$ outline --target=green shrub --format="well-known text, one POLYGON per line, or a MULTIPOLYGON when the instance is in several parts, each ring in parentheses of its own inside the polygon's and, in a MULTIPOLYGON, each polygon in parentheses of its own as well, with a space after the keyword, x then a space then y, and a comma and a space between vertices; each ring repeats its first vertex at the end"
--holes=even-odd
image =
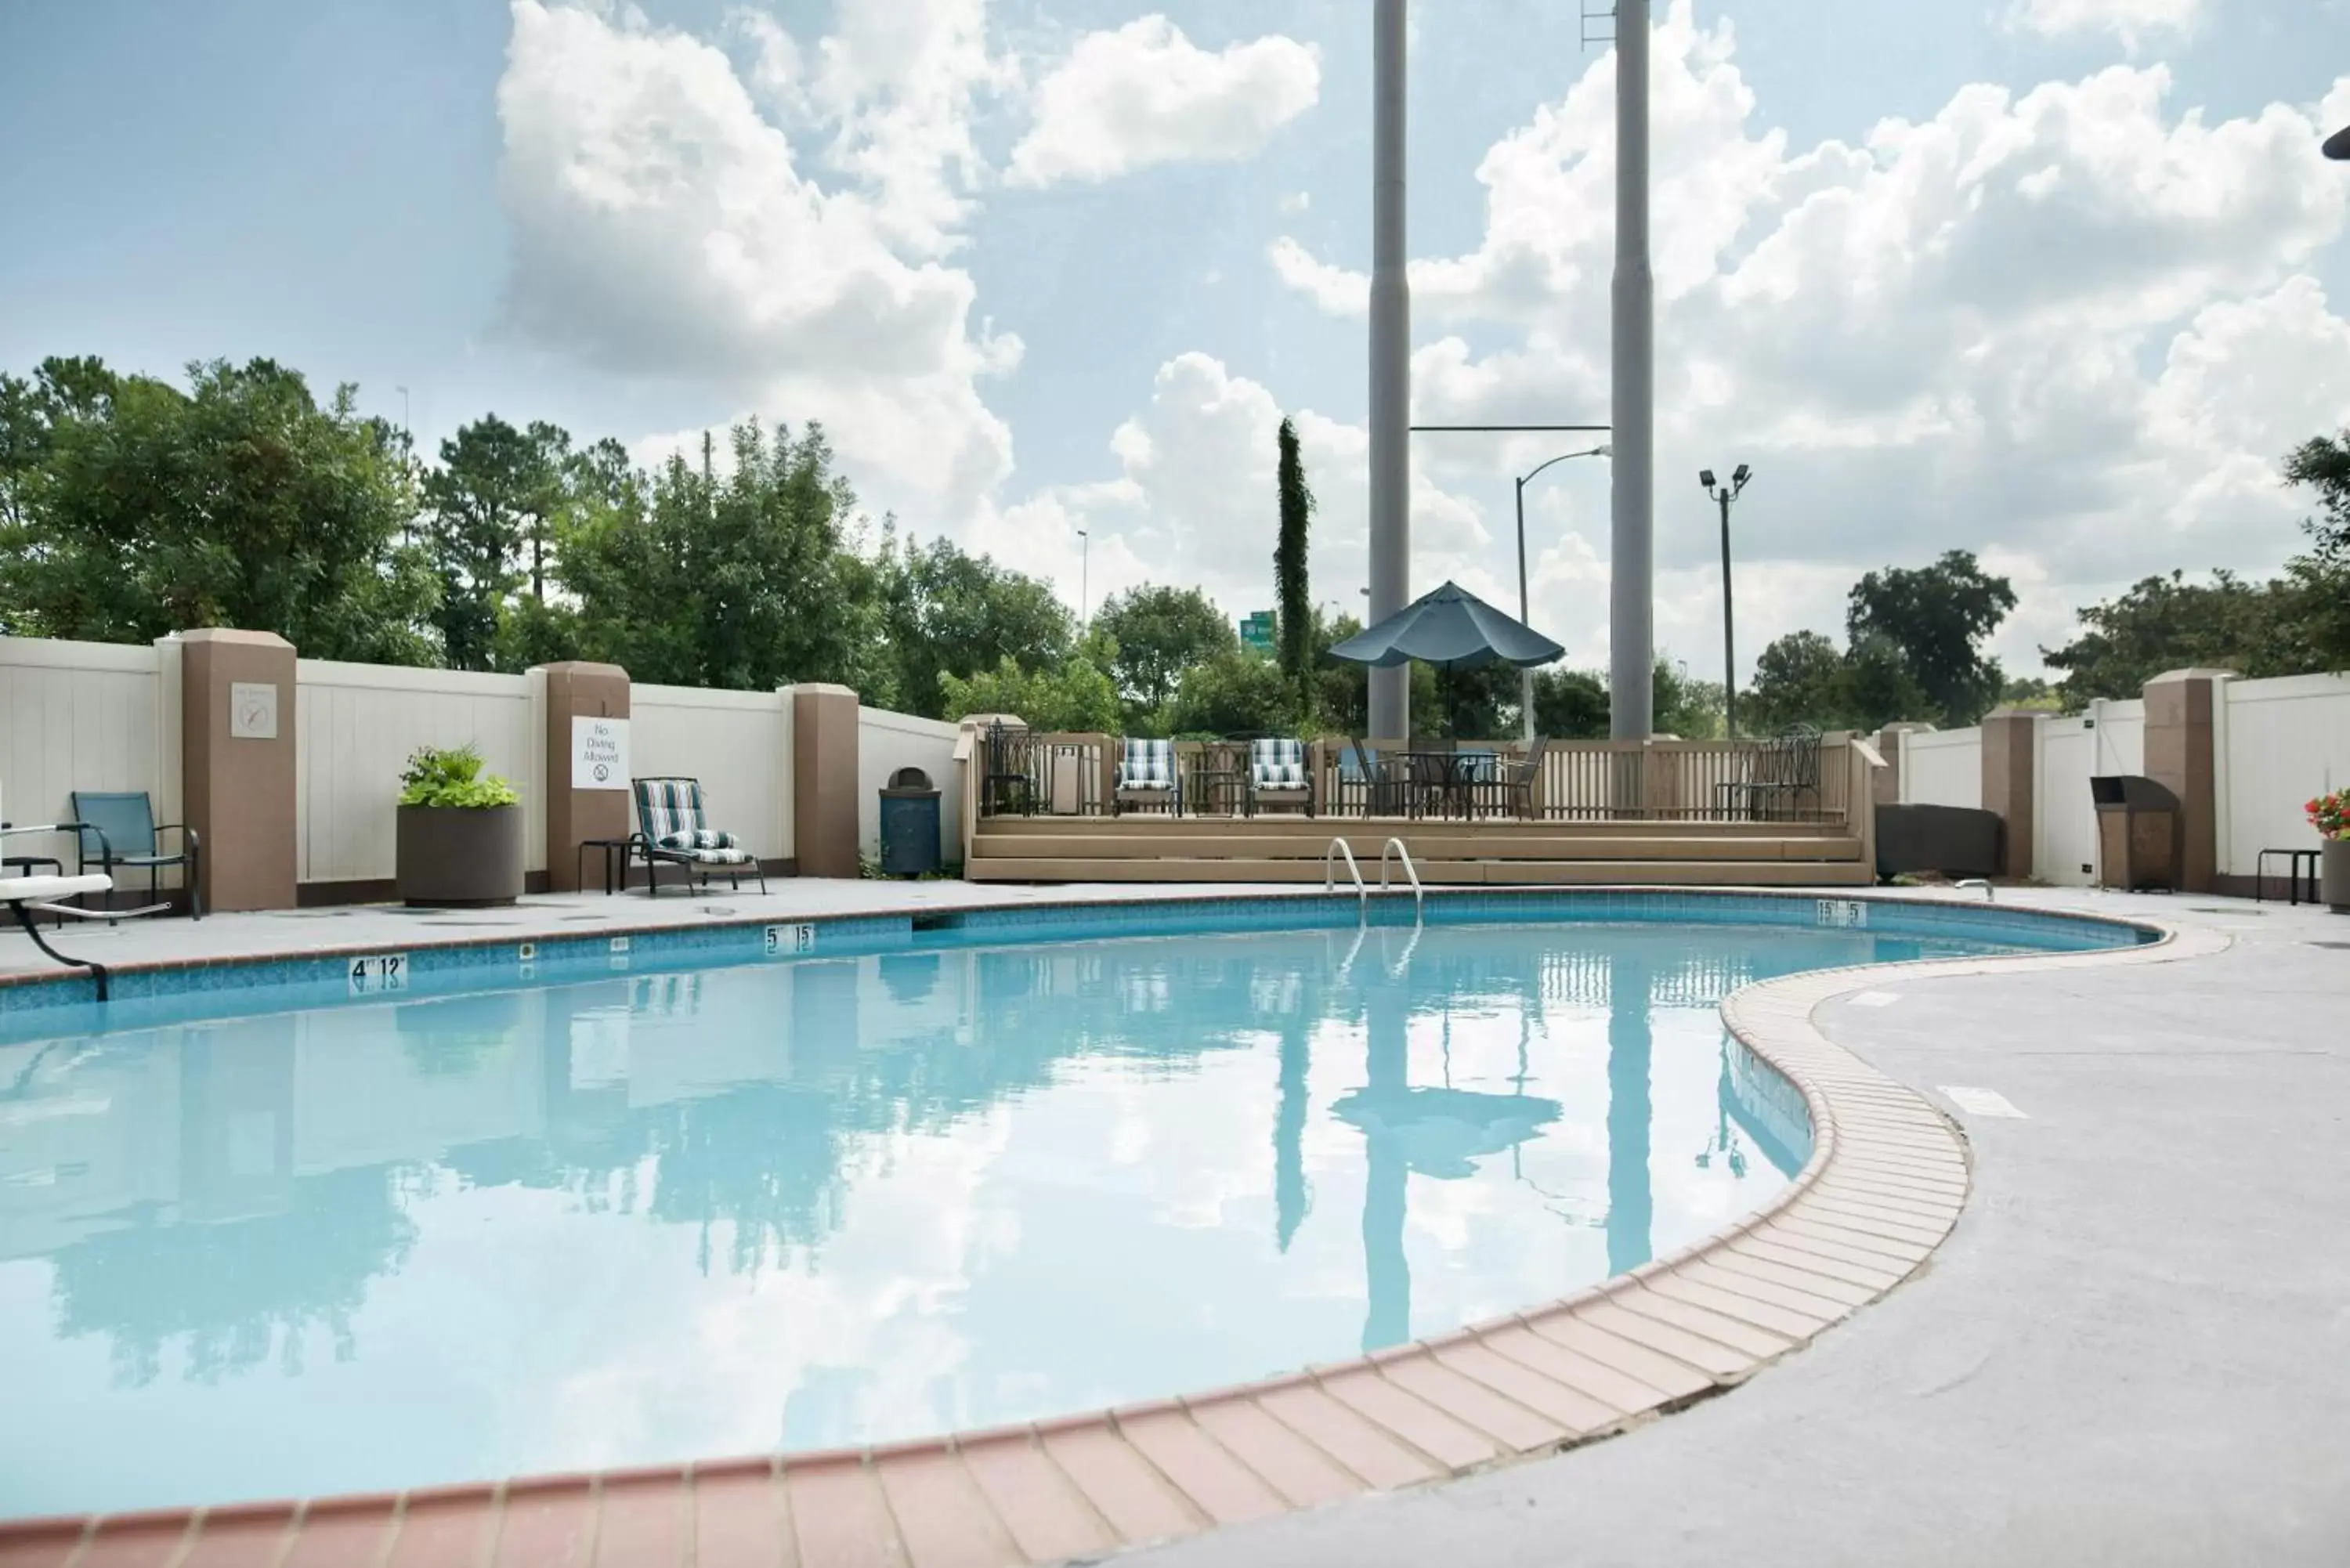
POLYGON ((518 805, 519 795, 509 782, 496 775, 482 775, 483 759, 471 744, 455 749, 422 748, 412 753, 401 776, 403 785, 399 805, 480 809, 518 805))

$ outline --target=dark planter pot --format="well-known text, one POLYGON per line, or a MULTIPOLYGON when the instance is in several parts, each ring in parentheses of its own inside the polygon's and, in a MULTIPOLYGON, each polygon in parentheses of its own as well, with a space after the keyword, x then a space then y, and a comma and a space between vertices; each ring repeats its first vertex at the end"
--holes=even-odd
POLYGON ((397 807, 396 876, 398 897, 410 907, 481 907, 514 904, 524 888, 524 813, 520 805, 485 809, 404 805, 397 807))
POLYGON ((2335 914, 2350 914, 2350 839, 2333 839, 2323 842, 2320 862, 2320 898, 2335 914))

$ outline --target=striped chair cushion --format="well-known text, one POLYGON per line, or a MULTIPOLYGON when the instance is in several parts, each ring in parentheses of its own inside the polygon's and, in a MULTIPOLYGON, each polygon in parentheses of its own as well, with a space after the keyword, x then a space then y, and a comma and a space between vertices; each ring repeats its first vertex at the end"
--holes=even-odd
POLYGON ((1251 775, 1253 785, 1260 789, 1301 790, 1306 787, 1307 779, 1304 742, 1292 739, 1260 739, 1251 742, 1251 775))
POLYGON ((752 857, 736 836, 707 826, 702 793, 698 782, 688 780, 640 780, 635 785, 640 829, 656 847, 671 855, 689 856, 698 863, 729 865, 748 863, 752 857))
POLYGON ((1124 741, 1117 786, 1123 790, 1172 790, 1174 780, 1174 753, 1171 740, 1130 738, 1124 741))

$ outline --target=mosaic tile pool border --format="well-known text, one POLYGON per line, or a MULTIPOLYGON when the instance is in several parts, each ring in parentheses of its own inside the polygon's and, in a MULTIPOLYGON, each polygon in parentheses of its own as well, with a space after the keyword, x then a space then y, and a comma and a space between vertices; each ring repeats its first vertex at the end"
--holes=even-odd
MULTIPOLYGON (((94 981, 83 971, 26 971, 0 977, 0 1038, 49 1027, 105 1030, 240 1012, 382 999, 351 993, 351 967, 363 959, 397 952, 411 965, 400 990, 418 997, 528 983, 558 984, 606 974, 849 956, 904 950, 931 940, 992 941, 1121 940, 1162 935, 1409 923, 1414 907, 1397 894, 1370 898, 1308 891, 1220 898, 1127 898, 1016 905, 942 905, 900 914, 725 916, 697 925, 600 927, 591 934, 560 929, 514 929, 492 938, 418 931, 414 937, 286 952, 110 964, 111 1001, 97 1003, 94 981), (808 952, 774 952, 767 945, 769 929, 812 927, 816 946, 808 952)), ((1788 890, 1431 889, 1424 906, 1432 923, 1541 920, 1819 927, 1825 909, 1866 908, 1867 929, 1887 934, 2071 950, 2148 940, 2152 928, 2117 919, 1866 895, 1832 898, 1788 890)))
POLYGON ((362 1562, 441 1568, 659 1561, 682 1564, 820 1562, 849 1568, 957 1563, 981 1568, 1066 1562, 1558 1451, 1619 1432, 1735 1386, 1909 1279, 1956 1224, 1971 1186, 1966 1143, 1938 1106, 1827 1039, 1811 1021, 1819 1003, 1887 978, 2033 973, 2095 964, 2179 961, 2226 947, 2224 935, 2075 916, 2108 940, 2105 948, 1922 961, 1799 973, 1743 987, 1721 1005, 1731 1035, 1800 1099, 1813 1130, 1813 1155, 1788 1188, 1731 1228, 1569 1297, 1351 1361, 1253 1384, 1056 1419, 876 1448, 560 1476, 328 1500, 0 1522, 0 1559, 14 1568, 178 1568, 216 1563, 362 1562))

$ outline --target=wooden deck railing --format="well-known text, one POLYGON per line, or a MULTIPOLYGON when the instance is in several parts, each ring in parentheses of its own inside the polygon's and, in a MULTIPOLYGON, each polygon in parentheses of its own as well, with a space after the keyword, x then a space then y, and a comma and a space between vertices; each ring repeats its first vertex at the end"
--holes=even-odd
MULTIPOLYGON (((1492 753, 1466 805, 1479 818, 1568 822, 1677 822, 1839 824, 1852 822, 1852 801, 1866 795, 1866 760, 1845 732, 1830 732, 1810 753, 1769 740, 1561 741, 1545 745, 1537 775, 1521 801, 1498 784, 1527 754, 1520 741, 1402 743, 1367 739, 1374 772, 1392 781, 1395 760, 1404 752, 1435 750, 1492 753)), ((1092 816, 1111 815, 1121 742, 1105 733, 973 733, 970 765, 975 774, 1024 779, 1024 785, 979 791, 975 815, 1007 814, 1092 816)), ((1392 785, 1375 789, 1358 767, 1353 745, 1344 738, 1323 738, 1307 744, 1317 815, 1336 818, 1406 815, 1413 793, 1392 785)), ((1181 742, 1175 748, 1188 813, 1237 813, 1245 800, 1246 742, 1181 742)))

